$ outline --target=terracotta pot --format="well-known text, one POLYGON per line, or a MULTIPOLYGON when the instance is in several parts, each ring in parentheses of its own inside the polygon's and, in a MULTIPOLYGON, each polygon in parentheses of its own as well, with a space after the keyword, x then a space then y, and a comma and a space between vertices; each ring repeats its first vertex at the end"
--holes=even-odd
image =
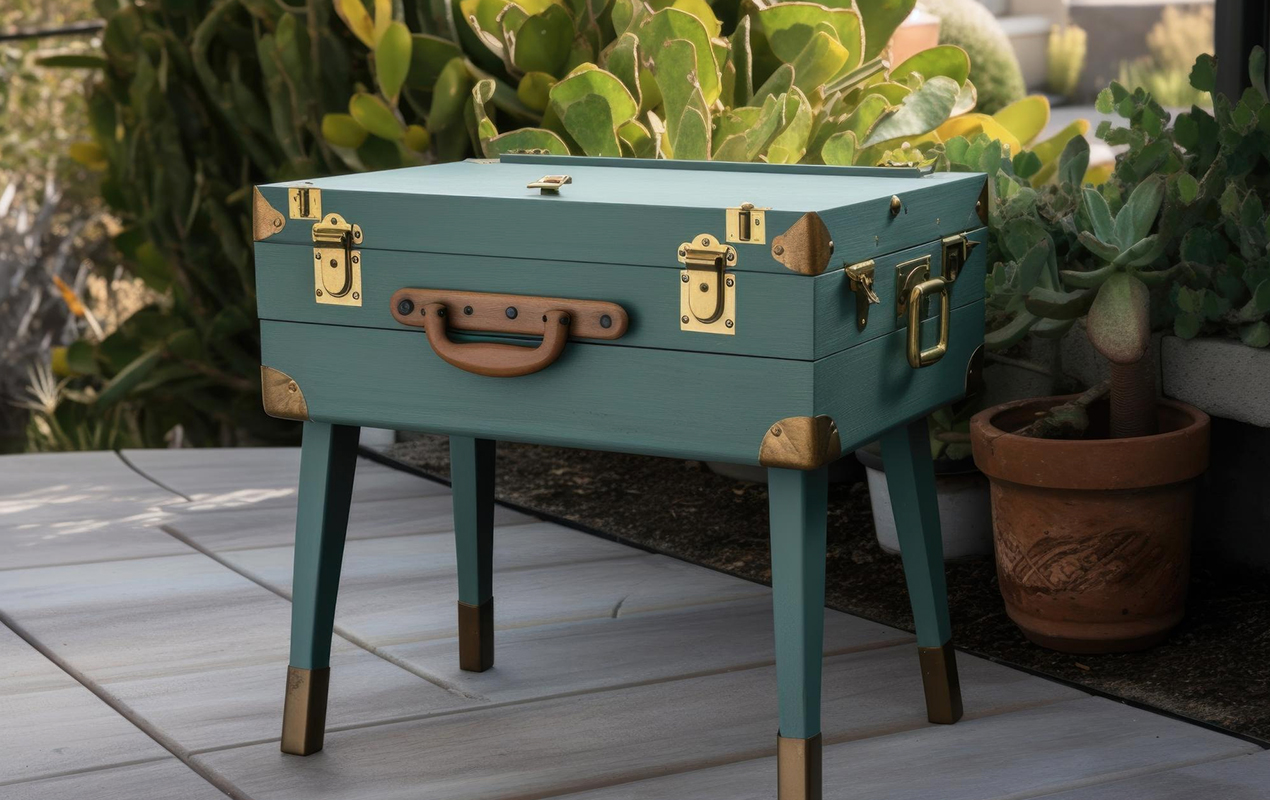
MULTIPOLYGON (((1045 440, 1012 434, 1041 412, 1070 398, 1054 397, 1011 402, 981 412, 970 421, 975 463, 990 479, 998 578, 1009 616, 1032 641, 1049 648, 1072 653, 1122 652, 1143 649, 1161 641, 1182 618, 1188 582, 1195 479, 1208 467, 1210 417, 1190 405, 1166 399, 1158 401, 1159 435, 1123 439, 1045 440)), ((1106 404, 1091 408, 1091 433, 1106 432, 1106 404)))

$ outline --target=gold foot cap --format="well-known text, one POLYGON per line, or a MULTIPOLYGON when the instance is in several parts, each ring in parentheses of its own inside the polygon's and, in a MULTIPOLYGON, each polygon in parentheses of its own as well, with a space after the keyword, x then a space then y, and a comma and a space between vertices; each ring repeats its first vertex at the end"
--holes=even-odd
POLYGON ((297 755, 308 755, 322 750, 326 714, 330 669, 326 668, 312 670, 293 667, 288 667, 281 748, 282 752, 297 755))
POLYGON ((822 736, 818 734, 805 740, 778 736, 778 800, 822 800, 822 736))
POLYGON ((305 398, 297 383, 287 374, 279 370, 261 365, 261 383, 263 407, 267 415, 277 418, 301 421, 309 421, 309 414, 305 398))
POLYGON ((938 647, 919 647, 919 655, 929 722, 941 724, 953 724, 962 717, 963 709, 954 649, 950 642, 938 647))
POLYGON ((493 597, 476 606, 460 602, 458 604, 458 619, 460 668, 465 671, 483 672, 491 668, 494 662, 494 624, 493 597))

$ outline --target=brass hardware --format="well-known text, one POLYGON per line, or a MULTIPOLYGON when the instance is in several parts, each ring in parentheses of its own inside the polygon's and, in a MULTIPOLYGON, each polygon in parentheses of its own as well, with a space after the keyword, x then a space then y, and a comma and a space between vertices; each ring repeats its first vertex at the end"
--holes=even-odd
POLYGON ((895 267, 896 273, 895 285, 896 309, 896 317, 902 319, 907 315, 909 297, 913 287, 930 278, 930 256, 924 256, 919 258, 900 263, 895 267))
POLYGON ((253 241, 262 241, 279 232, 284 228, 287 219, 268 202, 258 188, 253 187, 253 241))
POLYGON ((818 734, 808 739, 787 738, 778 735, 778 800, 822 800, 823 795, 822 736, 818 734))
POLYGON ((765 434, 760 447, 759 462, 762 466, 804 470, 816 469, 838 458, 842 454, 838 430, 833 419, 825 415, 813 417, 802 416, 785 418, 772 425, 765 434))
POLYGON ((963 707, 954 649, 950 641, 939 647, 919 647, 919 658, 929 721, 938 724, 953 724, 962 717, 963 707))
POLYGON ((765 244, 767 240, 766 231, 765 208, 755 208, 752 203, 742 203, 739 207, 727 209, 725 221, 726 233, 726 241, 731 242, 754 244, 765 244))
POLYGON ((493 597, 476 606, 461 602, 458 603, 458 628, 460 669, 466 671, 483 672, 491 668, 494 662, 494 642, 493 597))
POLYGON ((361 286, 360 251, 353 249, 362 243, 362 231, 359 225, 348 223, 337 213, 328 213, 318 222, 313 225, 315 296, 317 303, 353 306, 361 306, 361 286))
POLYGON ((322 216, 321 190, 313 187, 296 187, 288 189, 288 197, 289 215, 291 219, 319 220, 322 216))
POLYGON ((849 266, 845 270, 848 278, 850 290, 856 294, 857 328, 862 332, 867 325, 870 304, 880 304, 880 298, 873 289, 875 269, 875 263, 872 259, 849 266))
POLYGON ((573 183, 571 177, 567 175, 547 175, 534 182, 527 184, 527 188, 539 188, 542 195, 554 195, 559 194, 560 188, 564 185, 573 183))
POLYGON ((263 407, 267 415, 277 418, 305 421, 310 419, 305 398, 297 383, 287 374, 276 369, 261 365, 261 384, 263 407))
POLYGON ((819 275, 827 268, 834 246, 828 229, 819 215, 814 212, 809 212, 804 215, 782 234, 774 237, 771 250, 774 259, 792 271, 807 275, 819 275))
POLYGON ((735 298, 736 276, 726 271, 737 264, 736 249, 720 242, 713 235, 703 234, 680 245, 677 252, 679 262, 686 266, 680 274, 680 314, 681 330, 731 335, 735 334, 736 303, 735 298))
POLYGON ((281 749, 283 753, 305 756, 322 750, 329 684, 329 668, 315 669, 305 669, 289 666, 285 697, 281 749))
POLYGON ((903 207, 901 199, 897 196, 893 195, 890 201, 890 213, 892 217, 898 216, 901 212, 903 207))
POLYGON ((955 282, 961 270, 967 263, 970 253, 979 243, 969 239, 963 233, 942 238, 942 260, 941 277, 945 278, 949 283, 955 282))
POLYGON ((947 352, 950 328, 951 304, 949 296, 950 283, 940 276, 920 283, 910 289, 908 305, 906 353, 910 366, 915 369, 931 365, 940 360, 947 352), (939 328, 939 341, 934 347, 921 350, 921 310, 925 296, 932 293, 938 293, 940 297, 939 328))
POLYGON ((980 344, 972 354, 967 366, 965 382, 965 396, 972 396, 981 392, 984 387, 983 367, 984 357, 984 345, 980 344))

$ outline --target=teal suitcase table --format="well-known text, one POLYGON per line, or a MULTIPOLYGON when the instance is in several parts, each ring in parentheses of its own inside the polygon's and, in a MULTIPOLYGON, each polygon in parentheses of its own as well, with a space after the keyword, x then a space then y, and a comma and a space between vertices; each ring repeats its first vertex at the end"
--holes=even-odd
POLYGON ((253 195, 264 409, 273 416, 304 421, 295 558, 291 645, 282 737, 282 751, 305 756, 322 748, 333 620, 360 425, 435 432, 450 435, 458 575, 458 656, 462 669, 484 671, 494 664, 492 538, 494 442, 498 439, 767 466, 779 701, 779 798, 816 798, 821 794, 820 693, 826 535, 826 465, 865 442, 881 438, 914 614, 929 720, 951 724, 961 715, 925 414, 965 395, 983 340, 985 178, 975 174, 923 174, 916 170, 647 161, 521 155, 259 187, 253 195))

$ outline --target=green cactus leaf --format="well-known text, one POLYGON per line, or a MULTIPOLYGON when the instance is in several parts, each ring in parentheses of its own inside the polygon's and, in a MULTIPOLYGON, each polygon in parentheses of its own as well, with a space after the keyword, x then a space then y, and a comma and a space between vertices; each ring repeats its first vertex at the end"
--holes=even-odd
POLYGON ((751 162, 758 158, 759 154, 765 151, 772 140, 780 131, 785 97, 768 96, 761 106, 745 106, 728 111, 721 115, 715 137, 719 144, 716 150, 715 160, 751 162))
POLYGON ((640 112, 648 110, 642 104, 642 93, 639 78, 640 74, 639 57, 639 39, 632 33, 624 33, 616 39, 606 52, 603 67, 617 77, 640 106, 640 112))
POLYGON ((1153 234, 1136 242, 1127 249, 1121 252, 1112 263, 1115 266, 1123 268, 1137 268, 1149 266, 1156 261, 1164 254, 1166 241, 1159 236, 1153 234))
POLYGON ((448 62, 442 70, 434 87, 432 101, 428 121, 428 128, 434 132, 450 128, 461 121, 464 103, 469 99, 472 86, 472 79, 468 68, 463 59, 455 58, 448 62))
POLYGON ((1074 325, 1077 319, 1053 319, 1048 318, 1040 320, 1028 330, 1028 334, 1047 339, 1057 339, 1063 337, 1074 325))
POLYGON ((393 22, 387 28, 375 48, 375 61, 376 77, 380 91, 391 102, 395 103, 408 74, 411 64, 412 37, 408 28, 402 22, 393 22))
POLYGON ((1119 272, 1110 277, 1098 290, 1087 316, 1086 325, 1089 340, 1098 352, 1114 363, 1130 364, 1139 361, 1147 350, 1150 340, 1149 309, 1149 290, 1139 279, 1126 273, 1119 272))
POLYGON ((709 113, 698 104, 690 104, 685 108, 677 127, 677 135, 672 138, 672 157, 681 160, 708 160, 710 155, 711 133, 708 120, 709 113))
POLYGON ((476 131, 476 136, 483 150, 485 142, 497 136, 498 132, 493 120, 489 118, 486 106, 492 100, 495 89, 495 83, 493 79, 481 79, 474 85, 472 92, 472 110, 476 131))
MULTIPOLYGON (((638 112, 638 105, 628 89, 617 76, 592 64, 585 64, 550 88, 550 102, 561 119, 565 120, 565 111, 574 103, 591 96, 599 96, 604 100, 611 114, 613 123, 612 128, 634 118, 638 112)), ((588 112, 593 117, 597 112, 593 110, 588 112)))
POLYGON ((787 94, 793 87, 795 75, 793 66, 782 63, 754 93, 751 103, 763 102, 772 97, 781 97, 787 94))
POLYGON ((548 107, 550 91, 556 82, 550 74, 541 72, 529 72, 524 75, 517 86, 517 97, 528 108, 541 112, 548 107))
POLYGON ((855 5, 858 9, 864 25, 864 40, 865 46, 863 58, 868 61, 882 54, 894 33, 914 9, 917 0, 855 0, 855 5))
POLYGON ((733 107, 749 106, 753 93, 752 56, 750 39, 752 22, 750 16, 743 16, 739 21, 730 41, 730 57, 735 73, 734 91, 732 98, 724 97, 725 105, 733 107))
POLYGON ((1182 312, 1177 314, 1174 320, 1174 334, 1183 339, 1193 339, 1199 334, 1203 324, 1203 319, 1197 314, 1186 312, 1182 312))
POLYGON ((376 96, 364 93, 357 93, 349 100, 349 112, 353 119, 365 129, 376 136, 392 141, 398 141, 404 132, 404 125, 383 100, 376 96))
POLYGON ((772 141, 766 153, 768 163, 798 164, 805 152, 811 132, 812 118, 811 106, 805 95, 798 88, 794 88, 784 99, 784 116, 785 124, 782 130, 772 141))
POLYGON ((1098 287, 1117 271, 1116 267, 1109 265, 1097 269, 1086 271, 1062 270, 1060 274, 1063 285, 1076 289, 1090 289, 1098 287))
POLYGON ((1114 241, 1125 251, 1145 237, 1154 223, 1164 196, 1164 186, 1163 177, 1159 175, 1152 175, 1137 185, 1117 215, 1113 228, 1114 241))
POLYGON ((1240 328, 1240 337, 1242 342, 1249 347, 1264 348, 1270 345, 1270 324, 1263 320, 1244 326, 1240 328))
POLYGON ((1039 318, 1026 311, 1020 311, 1007 325, 984 334, 984 346, 991 351, 1006 350, 1020 342, 1037 323, 1039 318))
POLYGON ((970 70, 970 60, 966 51, 955 45, 941 45, 919 51, 888 72, 888 80, 902 83, 915 74, 927 80, 940 75, 950 79, 959 87, 967 80, 970 70))
MULTIPOLYGON (((662 43, 651 52, 653 73, 662 96, 667 134, 672 146, 678 134, 678 125, 685 108, 694 103, 704 112, 706 106, 699 84, 690 77, 695 71, 698 62, 694 44, 687 39, 673 39, 662 43)), ((694 18, 689 17, 694 25, 700 26, 694 18)), ((641 38, 641 50, 644 43, 641 38)))
POLYGON ((618 127, 618 136, 625 156, 640 158, 656 158, 656 144, 647 128, 635 120, 629 120, 618 127))
POLYGON ((716 37, 720 35, 722 25, 707 0, 676 0, 670 7, 689 13, 700 21, 710 37, 716 37))
POLYGON ((560 75, 569 56, 575 33, 573 20, 565 9, 558 5, 550 5, 538 14, 528 17, 515 33, 510 52, 511 62, 523 72, 540 72, 556 75, 560 75))
POLYGON ((335 0, 334 5, 337 14, 353 34, 369 48, 375 48, 375 24, 365 6, 361 0, 335 0))
POLYGON ((958 96, 959 86, 950 78, 938 76, 928 80, 917 90, 903 100, 901 104, 876 124, 862 146, 869 147, 880 143, 919 136, 933 131, 946 120, 958 96))
MULTIPOLYGON (((1023 151, 1014 157, 1012 164, 1014 172, 1019 178, 1028 179, 1043 167, 1038 157, 1030 151, 1023 151)), ((1010 186, 1017 192, 1017 184, 1011 183, 1010 186)))
POLYGON ((993 119, 1007 129, 1019 142, 1025 146, 1038 136, 1049 123, 1051 112, 1049 101, 1044 95, 1030 95, 1008 105, 992 115, 993 119))
POLYGON ((955 117, 972 112, 976 106, 978 101, 977 89, 971 81, 968 80, 961 85, 958 98, 950 114, 950 117, 955 117))
POLYGON ((1114 219, 1106 200, 1100 192, 1092 188, 1083 189, 1084 209, 1089 218, 1093 228, 1094 235, 1103 242, 1113 242, 1114 219))
POLYGON ((355 149, 361 146, 369 132, 349 114, 333 113, 322 116, 321 129, 324 138, 333 145, 355 149))
POLYGON ((458 45, 450 41, 434 36, 422 34, 412 34, 411 63, 405 82, 407 86, 422 89, 430 89, 435 83, 445 65, 452 59, 462 57, 462 52, 458 45))
POLYGON ((566 129, 588 156, 621 157, 621 148, 615 131, 614 118, 609 102, 601 94, 585 94, 564 107, 561 118, 566 129))
POLYGON ((1054 259, 1054 245, 1047 237, 1043 240, 1037 241, 1019 261, 1017 270, 1019 291, 1025 295, 1038 286, 1045 288, 1056 288, 1057 281, 1052 281, 1047 279, 1048 268, 1054 259))
MULTIPOLYGON (((720 97, 721 91, 720 75, 707 30, 695 16, 675 8, 664 8, 645 20, 637 31, 641 52, 653 59, 654 63, 660 64, 665 47, 673 40, 683 40, 692 45, 693 60, 687 69, 677 63, 676 70, 687 82, 689 73, 696 76, 695 84, 699 89, 707 107, 711 105, 720 97)), ((667 98, 667 81, 659 76, 657 82, 662 92, 663 98, 667 98)))
POLYGON ((859 13, 852 8, 835 9, 808 2, 782 2, 758 10, 756 16, 773 54, 784 63, 793 63, 820 28, 821 23, 826 23, 836 34, 838 41, 848 52, 848 59, 844 66, 844 71, 854 70, 863 62, 864 44, 864 32, 859 13))
POLYGON ((842 131, 850 131, 854 133, 857 143, 864 140, 891 106, 883 96, 875 94, 870 94, 862 97, 856 107, 846 117, 842 126, 842 131))
POLYGON ((1034 287, 1026 294, 1025 305, 1028 312, 1042 318, 1056 320, 1074 320, 1084 315, 1093 301, 1097 290, 1087 289, 1066 292, 1042 287, 1034 287))
POLYGON ((848 52, 830 33, 822 30, 816 33, 791 65, 794 70, 794 85, 806 95, 814 91, 829 80, 841 70, 848 57, 848 52))
POLYGON ((1212 55, 1204 54, 1198 57, 1190 73, 1190 84, 1195 88, 1201 91, 1210 93, 1214 91, 1216 86, 1216 60, 1212 55))
POLYGON ((554 155, 570 155, 570 150, 563 140, 552 131, 538 128, 525 128, 499 135, 482 144, 485 155, 492 158, 507 153, 544 152, 554 155))
POLYGON ((872 96, 882 97, 891 106, 898 106, 906 98, 911 95, 913 90, 903 84, 890 82, 879 82, 864 88, 861 98, 872 96))
POLYGON ((411 150, 417 153, 425 153, 430 149, 431 143, 431 138, 430 134, 425 127, 416 124, 408 125, 403 137, 403 144, 411 150))
POLYGON ((1071 139, 1064 148, 1059 158, 1058 165, 1058 179, 1061 184, 1076 186, 1083 186, 1085 176, 1088 172, 1090 156, 1090 148, 1088 143, 1082 135, 1071 139))
POLYGON ((1087 231, 1081 231, 1078 236, 1078 240, 1094 255, 1106 262, 1113 263, 1119 256, 1121 252, 1119 247, 1113 244, 1108 244, 1087 231))
POLYGON ((857 143, 856 134, 852 131, 848 130, 834 134, 827 139, 821 149, 821 158, 826 165, 849 166, 853 164, 857 149, 857 143))
POLYGON ((1088 131, 1089 125, 1088 120, 1080 119, 1069 124, 1052 137, 1036 144, 1030 148, 1038 157, 1044 166, 1032 179, 1031 183, 1033 187, 1038 187, 1046 183, 1056 172, 1058 165, 1058 159, 1070 140, 1077 136, 1082 136, 1088 131))
POLYGON ((611 20, 616 34, 620 36, 625 33, 637 31, 639 25, 650 15, 648 6, 641 0, 614 0, 611 12, 611 20))

